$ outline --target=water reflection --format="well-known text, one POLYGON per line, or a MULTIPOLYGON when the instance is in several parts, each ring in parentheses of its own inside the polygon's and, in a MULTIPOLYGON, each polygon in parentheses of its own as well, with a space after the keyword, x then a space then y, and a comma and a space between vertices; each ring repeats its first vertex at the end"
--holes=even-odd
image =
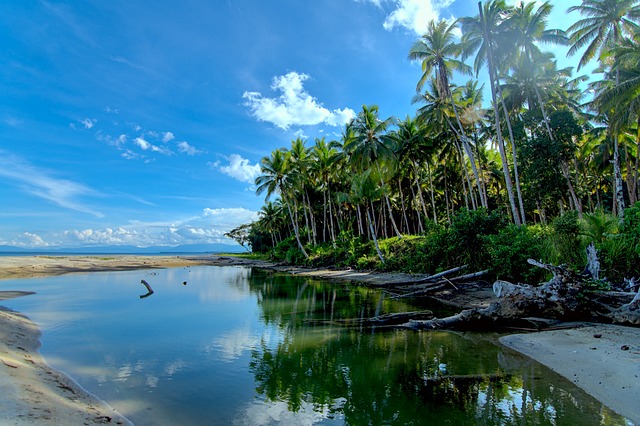
POLYGON ((9 307, 26 312, 44 328, 43 353, 52 365, 69 373, 90 391, 105 399, 135 422, 146 425, 183 424, 239 425, 310 424, 591 424, 618 425, 626 422, 571 384, 540 365, 494 344, 496 336, 474 333, 418 332, 367 327, 362 320, 376 315, 419 309, 405 301, 391 300, 374 290, 234 267, 205 267, 79 275, 39 279, 4 281, 6 287, 38 291, 38 295, 7 301, 9 307), (139 300, 140 280, 146 278, 155 290, 154 297, 139 300))

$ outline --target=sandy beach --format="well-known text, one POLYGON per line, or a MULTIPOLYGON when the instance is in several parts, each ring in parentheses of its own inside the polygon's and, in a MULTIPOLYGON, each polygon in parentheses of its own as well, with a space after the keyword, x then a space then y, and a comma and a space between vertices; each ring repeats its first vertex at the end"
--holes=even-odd
MULTIPOLYGON (((103 402, 86 392, 65 375, 50 368, 38 352, 40 332, 37 325, 24 316, 0 306, 0 391, 4 395, 0 402, 0 423, 10 425, 57 424, 130 424, 126 419, 103 402)), ((534 359, 567 378, 619 414, 640 425, 640 406, 637 402, 640 394, 640 329, 599 324, 582 324, 568 329, 506 336, 500 339, 501 343, 534 359)), ((28 295, 3 286, 3 280, 71 273, 80 273, 205 265, 234 265, 255 266, 305 276, 372 285, 407 281, 412 277, 400 274, 370 273, 321 269, 316 271, 233 257, 209 256, 118 256, 30 256, 0 257, 0 300, 28 295)), ((470 290, 459 300, 450 302, 472 306, 485 306, 495 299, 488 291, 470 290)))

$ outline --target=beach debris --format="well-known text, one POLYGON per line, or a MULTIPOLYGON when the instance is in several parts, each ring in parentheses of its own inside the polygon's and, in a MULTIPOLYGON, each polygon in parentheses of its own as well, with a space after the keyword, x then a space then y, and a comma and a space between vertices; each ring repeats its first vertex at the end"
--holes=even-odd
MULTIPOLYGON (((535 286, 524 284, 514 284, 500 280, 495 281, 492 288, 498 300, 485 308, 477 308, 464 310, 457 314, 444 318, 437 318, 425 320, 410 320, 401 326, 412 329, 446 329, 467 330, 517 326, 531 316, 566 321, 571 321, 598 318, 619 324, 640 326, 640 289, 637 294, 626 293, 622 296, 634 299, 617 309, 604 303, 603 294, 610 295, 610 291, 594 291, 594 277, 598 273, 592 269, 582 273, 575 272, 565 265, 556 266, 529 259, 528 263, 551 272, 553 276, 548 282, 535 286)), ((590 263, 594 264, 597 259, 592 251, 590 263)), ((602 336, 594 335, 596 339, 602 336)), ((621 292, 615 292, 617 296, 621 292)))
POLYGON ((144 298, 148 297, 154 293, 154 291, 146 280, 142 279, 141 282, 147 289, 148 291, 148 293, 139 296, 141 299, 144 298))
POLYGON ((16 369, 19 367, 16 365, 14 365, 7 362, 2 358, 0 358, 0 359, 4 365, 6 365, 8 367, 16 369))

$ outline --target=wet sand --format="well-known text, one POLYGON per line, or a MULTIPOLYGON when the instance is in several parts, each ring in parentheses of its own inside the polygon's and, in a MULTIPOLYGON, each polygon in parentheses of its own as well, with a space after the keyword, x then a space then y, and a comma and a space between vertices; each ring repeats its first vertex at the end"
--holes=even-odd
POLYGON ((585 324, 575 328, 505 336, 500 338, 501 343, 532 358, 568 379, 617 413, 640 425, 640 329, 636 328, 602 324, 585 324))
MULTIPOLYGON (((70 379, 49 367, 38 352, 40 331, 35 324, 22 315, 0 307, 0 391, 4 396, 0 401, 0 423, 9 425, 56 424, 128 424, 127 420, 101 401, 85 392, 70 379)), ((500 339, 503 344, 540 362, 567 378, 618 413, 640 425, 640 405, 637 400, 640 393, 640 329, 627 327, 594 324, 570 329, 506 336, 500 339)), ((286 266, 267 262, 224 256, 154 256, 119 255, 115 256, 30 256, 0 257, 0 300, 24 295, 3 287, 1 280, 73 273, 80 273, 205 265, 229 265, 252 266, 298 275, 374 286, 397 282, 405 282, 415 278, 409 275, 322 269, 309 269, 286 266)), ((471 289, 462 293, 445 291, 437 296, 453 305, 484 307, 496 299, 491 293, 481 289, 471 289)))

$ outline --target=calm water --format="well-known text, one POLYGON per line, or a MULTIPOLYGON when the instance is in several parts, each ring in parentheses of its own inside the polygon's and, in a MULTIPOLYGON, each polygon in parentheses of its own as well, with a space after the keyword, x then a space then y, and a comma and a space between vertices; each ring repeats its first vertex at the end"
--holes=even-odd
POLYGON ((492 425, 496 424, 623 425, 628 423, 564 379, 540 365, 493 343, 497 336, 475 333, 417 332, 363 327, 357 319, 415 308, 389 299, 377 291, 235 267, 193 267, 162 270, 68 275, 58 277, 0 281, 1 289, 37 291, 36 295, 1 302, 6 306, 26 313, 44 329, 42 353, 53 366, 71 375, 84 387, 105 400, 138 425, 309 425, 314 424, 385 425, 492 425), (139 280, 148 280, 156 293, 141 299, 146 290, 139 280))

